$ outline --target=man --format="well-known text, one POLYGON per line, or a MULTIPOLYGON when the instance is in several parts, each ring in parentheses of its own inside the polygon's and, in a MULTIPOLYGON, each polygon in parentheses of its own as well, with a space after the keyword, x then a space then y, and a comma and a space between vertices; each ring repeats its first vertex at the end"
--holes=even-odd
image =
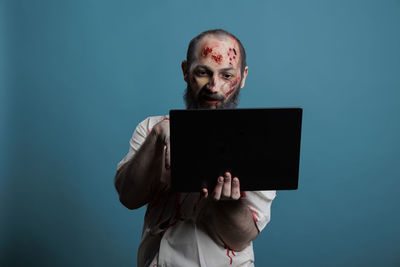
MULTIPOLYGON (((269 221, 271 203, 275 196, 275 191, 241 192, 239 178, 233 177, 228 169, 223 177, 216 177, 217 184, 211 193, 205 187, 198 193, 177 194, 170 192, 169 121, 167 116, 148 117, 138 125, 131 139, 129 152, 119 164, 115 180, 115 184, 121 203, 131 210, 147 205, 141 242, 138 254, 138 266, 253 266, 254 259, 252 241, 269 221)), ((191 109, 202 108, 212 109, 237 107, 240 89, 244 86, 248 70, 245 51, 240 41, 233 35, 223 30, 212 30, 201 33, 190 42, 186 60, 182 62, 183 77, 188 85, 184 96, 187 108, 191 109)), ((187 180, 190 182, 190 173, 187 180)))

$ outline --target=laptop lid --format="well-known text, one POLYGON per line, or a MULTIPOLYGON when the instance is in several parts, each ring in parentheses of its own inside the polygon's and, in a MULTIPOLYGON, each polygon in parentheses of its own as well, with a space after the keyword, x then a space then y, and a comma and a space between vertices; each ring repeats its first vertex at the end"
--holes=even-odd
POLYGON ((231 109, 209 110, 170 110, 171 178, 172 190, 176 192, 200 192, 202 187, 206 187, 210 192, 214 189, 218 176, 222 175, 227 171, 231 172, 232 177, 239 177, 241 191, 270 190, 293 190, 298 188, 298 182, 302 113, 302 108, 267 108, 263 109, 231 109))

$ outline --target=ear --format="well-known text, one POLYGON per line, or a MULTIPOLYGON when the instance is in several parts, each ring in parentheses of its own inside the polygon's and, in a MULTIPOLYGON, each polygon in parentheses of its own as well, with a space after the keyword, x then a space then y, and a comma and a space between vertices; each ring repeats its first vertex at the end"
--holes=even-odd
POLYGON ((181 64, 181 66, 183 73, 184 79, 187 83, 188 81, 188 76, 187 61, 185 60, 183 60, 181 64))
POLYGON ((248 72, 248 66, 246 66, 244 71, 243 74, 242 82, 241 83, 240 88, 243 88, 245 84, 245 82, 248 72))

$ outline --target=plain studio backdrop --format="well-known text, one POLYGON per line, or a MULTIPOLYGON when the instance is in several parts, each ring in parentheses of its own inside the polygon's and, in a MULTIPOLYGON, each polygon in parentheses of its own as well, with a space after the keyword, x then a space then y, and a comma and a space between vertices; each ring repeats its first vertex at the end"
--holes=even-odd
POLYGON ((299 184, 299 190, 278 192, 272 206, 271 222, 254 242, 256 266, 400 266, 400 214, 399 210, 400 174, 400 0, 290 1, 101 1, 97 0, 57 1, 1 0, 0 5, 0 117, 1 121, 0 246, 0 266, 135 266, 145 209, 130 211, 120 204, 113 183, 117 164, 128 151, 129 139, 137 124, 148 116, 167 114, 170 109, 185 108, 182 97, 185 86, 180 67, 190 40, 201 31, 214 28, 223 28, 237 35, 247 49, 249 72, 239 107, 304 107, 299 184))

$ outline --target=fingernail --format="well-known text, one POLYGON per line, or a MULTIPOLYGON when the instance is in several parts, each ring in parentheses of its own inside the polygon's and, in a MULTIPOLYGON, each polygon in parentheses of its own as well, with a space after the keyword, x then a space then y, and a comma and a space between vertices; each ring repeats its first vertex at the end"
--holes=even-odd
POLYGON ((224 180, 224 178, 220 176, 218 179, 218 182, 222 183, 224 180))

